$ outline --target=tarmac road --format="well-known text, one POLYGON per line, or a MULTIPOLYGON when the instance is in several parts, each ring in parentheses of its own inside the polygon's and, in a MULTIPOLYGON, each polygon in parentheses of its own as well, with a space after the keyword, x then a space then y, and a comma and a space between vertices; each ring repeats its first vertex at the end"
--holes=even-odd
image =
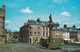
POLYGON ((0 52, 80 52, 80 46, 72 45, 63 45, 65 46, 61 49, 55 50, 49 50, 43 47, 38 44, 34 44, 22 43, 17 43, 13 44, 12 43, 8 44, 0 45, 0 52))

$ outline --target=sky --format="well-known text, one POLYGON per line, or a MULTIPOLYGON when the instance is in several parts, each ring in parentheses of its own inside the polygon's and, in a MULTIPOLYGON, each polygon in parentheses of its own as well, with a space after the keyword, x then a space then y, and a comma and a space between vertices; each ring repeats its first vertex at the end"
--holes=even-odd
POLYGON ((73 27, 71 26, 76 25, 77 29, 78 28, 80 27, 80 0, 0 0, 0 8, 2 8, 2 6, 3 2, 6 6, 6 10, 5 23, 5 25, 6 23, 5 28, 13 32, 15 31, 19 31, 19 28, 23 26, 26 21, 27 23, 28 19, 32 19, 37 20, 35 19, 40 18, 40 20, 44 21, 48 21, 49 19, 49 15, 52 14, 52 16, 53 22, 57 23, 57 21, 60 25, 60 27, 63 27, 64 24, 67 24, 69 28, 70 27, 73 27))

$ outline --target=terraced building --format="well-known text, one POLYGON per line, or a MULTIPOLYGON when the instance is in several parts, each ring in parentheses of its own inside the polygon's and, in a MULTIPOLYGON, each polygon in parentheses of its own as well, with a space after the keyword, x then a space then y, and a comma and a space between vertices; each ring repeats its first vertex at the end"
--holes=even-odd
POLYGON ((29 22, 25 23, 24 24, 20 29, 20 34, 21 40, 22 42, 33 43, 38 43, 39 42, 41 37, 48 37, 49 35, 49 27, 47 25, 50 23, 46 21, 39 21, 39 19, 36 20, 38 21, 33 20, 29 20, 27 21, 29 22))

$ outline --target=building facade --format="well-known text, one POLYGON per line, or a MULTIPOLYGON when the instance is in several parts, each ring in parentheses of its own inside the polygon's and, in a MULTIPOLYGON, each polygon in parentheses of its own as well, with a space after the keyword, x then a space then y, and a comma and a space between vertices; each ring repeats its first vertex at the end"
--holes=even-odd
POLYGON ((61 29, 58 23, 54 24, 56 23, 53 23, 53 39, 59 38, 63 38, 62 34, 63 36, 63 32, 62 27, 61 29))
POLYGON ((70 35, 69 31, 65 30, 67 31, 63 31, 63 39, 66 41, 70 41, 70 35))
POLYGON ((78 38, 80 41, 80 28, 77 29, 78 34, 78 38))
POLYGON ((59 38, 63 38, 63 37, 62 34, 63 36, 63 31, 59 29, 54 29, 53 32, 53 39, 59 38))
POLYGON ((63 31, 57 24, 55 29, 53 26, 53 39, 57 39, 55 38, 59 39, 57 38, 63 38, 63 31))
POLYGON ((78 33, 76 29, 76 26, 75 25, 71 27, 67 27, 67 25, 64 25, 63 32, 63 38, 64 40, 73 42, 77 40, 78 38, 78 33))
POLYGON ((67 25, 64 25, 63 32, 63 39, 66 41, 70 42, 70 33, 68 29, 67 30, 67 25))
POLYGON ((37 21, 32 20, 28 20, 28 21, 29 22, 25 23, 24 24, 20 29, 20 37, 22 42, 33 43, 39 43, 41 38, 44 37, 48 37, 49 35, 49 27, 48 27, 44 25, 48 25, 48 22, 43 21, 39 21, 39 19, 35 20, 37 21))
POLYGON ((3 4, 3 8, 0 8, 0 44, 3 44, 5 40, 4 41, 5 31, 5 4, 3 4))
POLYGON ((77 41, 78 39, 78 33, 76 29, 75 25, 72 27, 68 28, 70 33, 70 39, 73 41, 77 41))
MULTIPOLYGON (((39 43, 41 38, 46 39, 47 37, 47 40, 50 36, 50 25, 49 21, 40 21, 39 17, 36 21, 34 20, 29 20, 27 21, 29 22, 25 23, 24 24, 20 29, 20 39, 22 42, 33 43, 39 43)), ((76 41, 78 39, 78 35, 75 24, 73 27, 67 27, 67 25, 64 25, 64 28, 60 28, 59 24, 57 23, 52 22, 52 26, 53 34, 52 32, 53 36, 53 39, 60 39, 58 38, 63 39, 66 41, 70 41, 68 42, 72 41, 76 41)))

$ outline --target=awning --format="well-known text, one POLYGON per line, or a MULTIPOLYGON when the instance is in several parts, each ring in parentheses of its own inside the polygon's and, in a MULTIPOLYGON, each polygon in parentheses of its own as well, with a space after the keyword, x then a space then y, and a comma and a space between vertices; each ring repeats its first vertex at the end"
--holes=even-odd
POLYGON ((48 39, 48 37, 41 37, 44 39, 48 39))
POLYGON ((66 40, 72 40, 70 39, 63 39, 66 40))

